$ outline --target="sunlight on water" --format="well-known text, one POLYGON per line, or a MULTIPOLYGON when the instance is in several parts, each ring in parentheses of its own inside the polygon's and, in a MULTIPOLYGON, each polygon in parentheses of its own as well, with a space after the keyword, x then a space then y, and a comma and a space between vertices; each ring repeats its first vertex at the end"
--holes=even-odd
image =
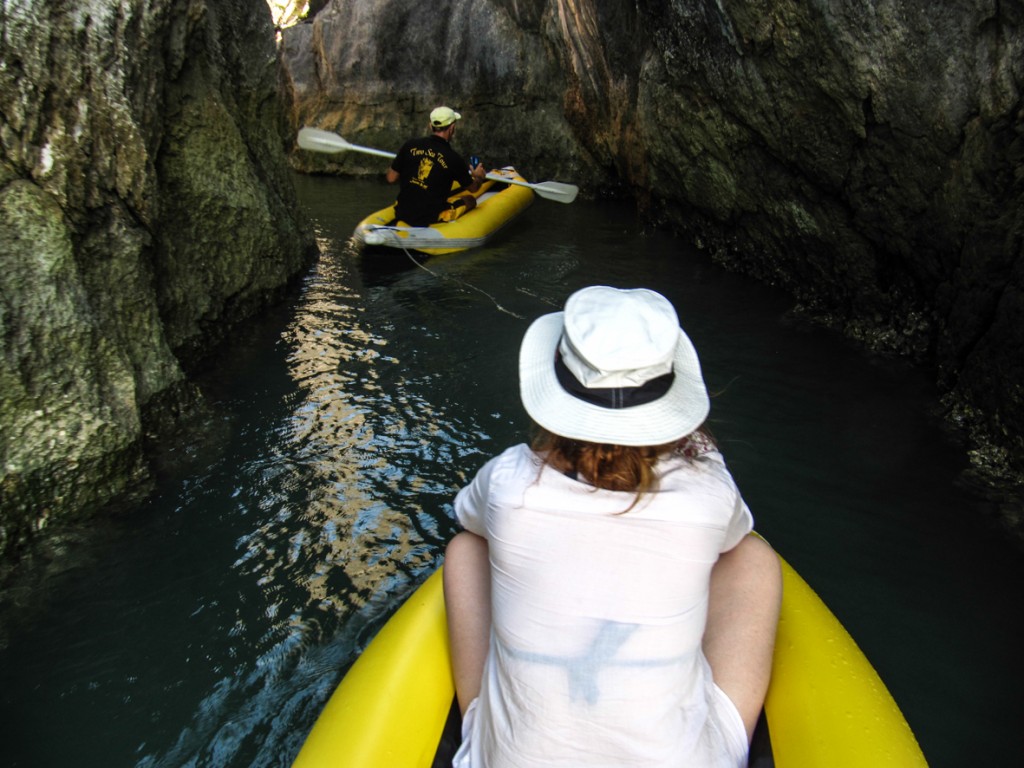
POLYGON ((241 467, 240 479, 246 482, 235 489, 234 498, 240 509, 252 510, 253 527, 238 538, 233 577, 253 580, 262 598, 261 615, 235 621, 228 633, 254 641, 261 653, 245 673, 222 679, 202 702, 190 726, 170 751, 141 759, 141 766, 279 763, 281 751, 296 750, 306 728, 297 728, 295 720, 325 698, 342 668, 402 595, 435 565, 452 528, 444 510, 453 495, 452 456, 474 452, 465 445, 482 437, 478 428, 462 435, 463 426, 446 420, 443 410, 422 395, 394 343, 368 323, 365 304, 351 270, 359 255, 328 240, 321 240, 322 258, 306 282, 295 316, 281 335, 288 373, 296 389, 285 398, 290 410, 268 442, 269 452, 241 467))

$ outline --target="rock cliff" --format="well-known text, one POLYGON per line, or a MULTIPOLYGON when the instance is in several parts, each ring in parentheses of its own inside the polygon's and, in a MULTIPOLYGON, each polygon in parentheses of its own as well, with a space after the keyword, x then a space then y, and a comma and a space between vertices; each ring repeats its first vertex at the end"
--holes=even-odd
POLYGON ((0 8, 0 457, 0 555, 8 554, 36 528, 118 497, 147 474, 142 437, 191 398, 185 370, 228 332, 232 323, 266 305, 306 263, 312 244, 298 219, 284 148, 276 50, 270 13, 264 0, 109 0, 105 2, 24 0, 0 8))
MULTIPOLYGON (((1024 471, 1024 105, 1024 5, 1018 0, 953 0, 940 8, 923 0, 800 3, 789 0, 699 0, 669 3, 640 0, 449 0, 428 6, 409 0, 333 0, 310 21, 283 31, 283 60, 294 128, 305 123, 336 130, 353 142, 391 147, 421 128, 425 111, 439 101, 459 105, 467 115, 461 140, 494 161, 511 161, 533 178, 572 178, 595 194, 625 192, 635 197, 645 215, 684 234, 725 264, 790 290, 802 309, 874 348, 906 354, 935 368, 953 417, 975 436, 975 461, 998 475, 1024 471)), ((297 152, 294 163, 306 169, 359 172, 369 166, 361 157, 318 158, 297 152)))

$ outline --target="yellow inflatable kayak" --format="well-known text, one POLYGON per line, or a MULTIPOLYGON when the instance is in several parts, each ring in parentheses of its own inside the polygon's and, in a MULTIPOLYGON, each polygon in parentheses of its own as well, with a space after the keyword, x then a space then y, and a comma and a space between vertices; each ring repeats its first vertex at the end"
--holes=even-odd
POLYGON ((413 227, 396 220, 394 205, 372 213, 357 225, 354 234, 356 241, 367 246, 378 246, 414 250, 433 255, 456 252, 483 245, 488 239, 527 208, 533 202, 534 190, 522 184, 526 182, 512 167, 489 172, 487 179, 476 192, 477 204, 474 209, 451 221, 437 223, 422 227, 413 227), (509 183, 502 183, 501 178, 508 179, 509 183))
MULTIPOLYGON (((926 768, 927 763, 907 723, 879 676, 841 624, 800 576, 783 561, 784 594, 771 683, 765 706, 772 758, 776 768, 926 768)), ((449 656, 441 573, 440 568, 414 593, 382 629, 340 683, 314 725, 294 763, 294 768, 383 768, 430 768, 454 698, 449 656)))

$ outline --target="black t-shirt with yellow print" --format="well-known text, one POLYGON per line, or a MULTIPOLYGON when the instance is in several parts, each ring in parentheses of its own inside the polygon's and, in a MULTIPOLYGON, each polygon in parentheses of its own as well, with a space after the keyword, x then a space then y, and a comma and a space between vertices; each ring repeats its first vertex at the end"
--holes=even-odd
POLYGON ((399 220, 413 226, 424 226, 436 222, 440 213, 447 208, 447 199, 452 193, 452 183, 457 183, 459 188, 469 187, 473 180, 467 164, 446 140, 435 135, 412 139, 406 142, 399 151, 391 166, 400 175, 401 185, 397 200, 396 215, 399 220))

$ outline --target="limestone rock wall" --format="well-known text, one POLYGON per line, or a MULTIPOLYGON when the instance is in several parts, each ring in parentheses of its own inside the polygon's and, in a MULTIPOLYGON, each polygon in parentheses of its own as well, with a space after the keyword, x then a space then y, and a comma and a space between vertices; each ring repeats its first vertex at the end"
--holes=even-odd
POLYGON ((651 144, 645 188, 676 187, 681 193, 655 202, 662 216, 690 231, 701 231, 722 261, 790 289, 809 311, 874 346, 907 354, 935 365, 956 415, 1012 455, 987 455, 999 465, 1005 458, 1024 470, 1024 394, 1016 383, 1024 376, 1024 304, 1021 300, 1024 136, 1024 19, 1021 3, 959 1, 941 7, 916 2, 848 3, 727 2, 687 13, 662 15, 657 47, 645 62, 647 88, 640 101, 646 134, 669 133, 675 142, 651 144))
POLYGON ((276 52, 269 9, 264 0, 110 0, 100 3, 23 0, 0 8, 0 555, 6 554, 47 521, 101 505, 133 487, 148 471, 141 447, 143 434, 189 398, 186 367, 222 339, 233 323, 267 304, 306 263, 312 244, 297 211, 285 156, 276 52))
MULTIPOLYGON (((353 142, 393 148, 421 125, 434 103, 451 102, 468 114, 457 141, 465 151, 514 163, 532 178, 561 178, 585 184, 592 194, 625 191, 636 197, 645 215, 690 237, 722 263, 788 289, 807 312, 876 348, 895 351, 934 366, 955 418, 976 434, 980 464, 1024 471, 1024 106, 1024 5, 1018 0, 952 0, 939 8, 922 0, 795 2, 791 0, 445 0, 428 8, 409 0, 333 0, 309 22, 284 31, 284 69, 294 128, 306 123, 336 130, 353 142)), ((380 172, 379 162, 356 156, 327 159, 295 152, 299 168, 348 172, 380 172)))

